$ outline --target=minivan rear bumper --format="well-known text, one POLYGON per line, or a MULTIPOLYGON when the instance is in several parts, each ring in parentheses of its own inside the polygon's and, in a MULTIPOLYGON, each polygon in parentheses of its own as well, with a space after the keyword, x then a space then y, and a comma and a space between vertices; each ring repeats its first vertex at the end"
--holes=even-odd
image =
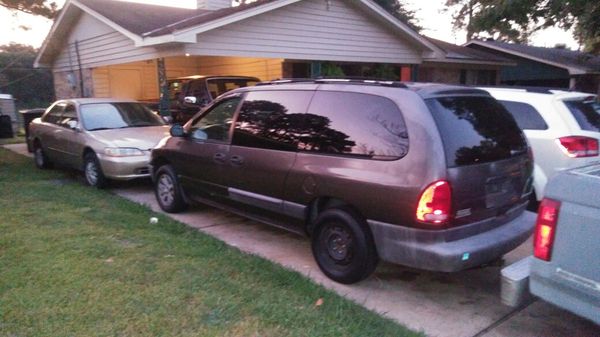
POLYGON ((501 256, 517 247, 529 238, 533 231, 536 215, 531 212, 525 211, 505 223, 487 231, 448 242, 447 238, 454 237, 457 229, 437 230, 428 231, 368 220, 372 232, 379 256, 384 261, 427 270, 446 272, 453 272, 475 267, 493 260, 501 256))

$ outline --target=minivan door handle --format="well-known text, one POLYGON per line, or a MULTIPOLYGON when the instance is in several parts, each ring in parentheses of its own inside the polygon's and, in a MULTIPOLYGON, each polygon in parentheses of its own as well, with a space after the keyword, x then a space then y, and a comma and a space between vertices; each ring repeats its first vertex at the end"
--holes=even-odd
POLYGON ((222 164, 225 163, 226 155, 225 153, 216 153, 215 155, 214 153, 213 160, 214 162, 222 164))
POLYGON ((243 157, 238 155, 235 155, 230 158, 231 165, 232 163, 235 166, 239 166, 243 165, 244 161, 244 159, 243 157))

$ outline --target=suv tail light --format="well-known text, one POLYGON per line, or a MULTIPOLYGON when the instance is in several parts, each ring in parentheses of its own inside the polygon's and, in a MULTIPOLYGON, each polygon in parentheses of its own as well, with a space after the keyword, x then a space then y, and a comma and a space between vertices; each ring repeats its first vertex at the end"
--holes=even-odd
POLYGON ((560 206, 560 202, 550 199, 543 199, 539 207, 534 236, 534 256, 541 260, 550 261, 551 259, 552 251, 556 229, 560 206))
POLYGON ((587 137, 581 136, 569 136, 557 139, 557 143, 566 155, 573 158, 588 157, 599 156, 599 151, 598 140, 594 138, 587 137))
POLYGON ((421 194, 416 211, 416 219, 421 222, 432 224, 442 224, 448 221, 450 217, 452 198, 451 188, 449 182, 441 180, 430 184, 421 194))

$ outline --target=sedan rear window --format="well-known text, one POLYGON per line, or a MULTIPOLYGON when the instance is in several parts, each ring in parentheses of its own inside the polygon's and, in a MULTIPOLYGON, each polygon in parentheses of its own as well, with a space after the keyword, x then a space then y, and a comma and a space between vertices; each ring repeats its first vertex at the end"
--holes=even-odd
POLYGON ((600 105, 597 101, 593 100, 569 100, 563 101, 572 114, 577 121, 582 130, 597 132, 600 132, 600 105))
POLYGON ((527 143, 523 134, 513 118, 500 103, 491 97, 479 96, 457 96, 427 99, 426 102, 436 122, 443 141, 448 166, 453 167, 471 165, 501 160, 525 153, 527 149, 527 143))
POLYGON ((124 103, 101 103, 85 104, 80 107, 81 117, 84 128, 89 131, 135 127, 159 126, 165 124, 161 118, 143 105, 139 103, 122 102, 124 103))

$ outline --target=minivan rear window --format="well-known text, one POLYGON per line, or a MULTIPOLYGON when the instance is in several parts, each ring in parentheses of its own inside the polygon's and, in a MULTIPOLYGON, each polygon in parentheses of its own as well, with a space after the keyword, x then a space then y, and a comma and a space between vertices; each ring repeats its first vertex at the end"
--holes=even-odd
POLYGON ((523 134, 513 118, 500 103, 491 97, 479 96, 454 96, 427 99, 426 102, 437 124, 444 146, 448 167, 454 167, 478 164, 506 159, 527 152, 527 143, 523 134))
POLYGON ((594 100, 568 100, 564 102, 567 107, 571 112, 574 117, 582 130, 597 132, 600 132, 600 105, 594 100))

